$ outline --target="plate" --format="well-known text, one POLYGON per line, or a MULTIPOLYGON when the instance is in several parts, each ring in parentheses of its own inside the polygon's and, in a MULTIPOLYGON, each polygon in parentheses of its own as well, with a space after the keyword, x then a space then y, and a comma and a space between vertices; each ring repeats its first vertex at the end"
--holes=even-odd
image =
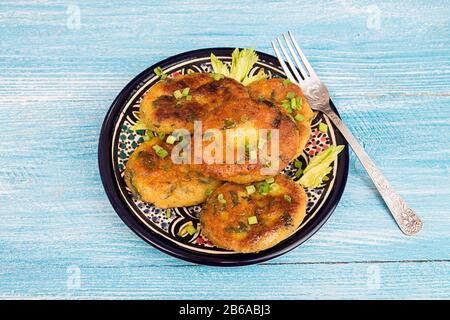
MULTIPOLYGON (((160 66, 170 77, 193 72, 211 72, 210 57, 211 52, 226 63, 231 63, 231 54, 234 48, 208 48, 182 53, 159 62, 145 70, 128 83, 113 102, 106 116, 100 133, 98 154, 100 174, 106 192, 113 207, 122 220, 140 237, 158 249, 168 254, 194 263, 219 266, 230 266, 245 265, 263 262, 281 255, 295 248, 314 234, 329 218, 339 201, 344 190, 348 174, 349 157, 347 144, 343 137, 323 114, 317 113, 312 123, 312 133, 307 145, 299 159, 305 167, 310 158, 331 144, 343 145, 347 146, 333 164, 333 169, 328 179, 323 187, 306 191, 308 197, 306 217, 295 233, 272 248, 257 253, 247 254, 237 253, 214 247, 201 233, 201 229, 195 234, 181 236, 177 234, 186 224, 192 222, 196 227, 201 206, 182 207, 171 209, 159 209, 134 197, 124 183, 123 175, 127 160, 135 148, 144 141, 142 135, 129 129, 137 120, 140 102, 145 94, 159 79, 152 70, 160 66), (320 121, 328 125, 328 132, 324 133, 318 130, 320 121)), ((276 57, 258 51, 259 60, 250 73, 256 73, 261 67, 271 77, 285 77, 276 57)), ((296 168, 291 164, 282 172, 295 180, 296 168)))

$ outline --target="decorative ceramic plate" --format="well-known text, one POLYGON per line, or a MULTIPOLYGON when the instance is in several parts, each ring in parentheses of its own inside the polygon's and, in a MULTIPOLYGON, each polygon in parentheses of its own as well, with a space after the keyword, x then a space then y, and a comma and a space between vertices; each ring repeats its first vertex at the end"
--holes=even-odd
MULTIPOLYGON (((302 155, 298 158, 305 168, 310 158, 332 144, 347 146, 333 164, 333 170, 322 188, 306 190, 308 199, 306 217, 296 232, 288 238, 270 249, 251 254, 236 253, 215 247, 201 232, 201 228, 193 235, 186 234, 181 237, 178 233, 186 224, 192 222, 196 228, 198 221, 197 216, 201 210, 201 205, 168 209, 160 209, 149 203, 142 202, 131 193, 124 183, 123 176, 127 160, 137 146, 144 141, 141 133, 129 129, 137 120, 140 102, 145 94, 159 79, 154 73, 154 69, 159 66, 171 77, 192 72, 211 72, 210 55, 212 51, 221 60, 231 63, 232 48, 213 48, 191 51, 177 55, 157 63, 138 75, 122 90, 111 106, 104 121, 99 140, 99 163, 101 178, 107 194, 115 210, 125 223, 143 239, 160 250, 174 256, 191 262, 210 265, 226 265, 231 266, 252 264, 268 260, 283 254, 299 245, 316 232, 330 216, 337 204, 343 192, 348 174, 348 147, 346 141, 323 114, 317 113, 312 123, 312 133, 302 155), (318 128, 321 122, 328 124, 328 133, 322 133, 318 128)), ((258 51, 259 59, 250 74, 256 73, 261 67, 271 77, 285 77, 276 57, 258 51)), ((295 180, 300 179, 295 177, 296 168, 292 164, 283 170, 283 173, 295 180)))

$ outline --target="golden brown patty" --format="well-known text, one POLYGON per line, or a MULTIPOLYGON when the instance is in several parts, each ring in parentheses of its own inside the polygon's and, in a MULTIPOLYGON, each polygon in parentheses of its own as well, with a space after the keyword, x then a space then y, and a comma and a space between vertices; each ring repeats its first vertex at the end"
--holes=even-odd
POLYGON ((313 118, 314 114, 301 89, 297 85, 290 83, 284 84, 285 79, 274 78, 270 79, 257 81, 249 85, 248 89, 251 97, 256 100, 263 100, 269 103, 274 103, 283 113, 292 116, 294 119, 298 114, 298 120, 295 121, 301 132, 301 149, 303 149, 310 135, 310 125, 313 118), (290 99, 293 96, 302 102, 300 102, 301 107, 291 110, 291 112, 282 106, 283 102, 290 99))
MULTIPOLYGON (((269 156, 263 159, 259 156, 260 150, 257 150, 258 159, 256 163, 251 163, 249 154, 245 154, 245 161, 242 163, 237 163, 238 156, 237 149, 238 143, 228 143, 235 146, 233 163, 204 163, 204 171, 208 174, 220 180, 229 181, 239 183, 249 183, 255 181, 260 181, 266 178, 267 173, 262 174, 260 169, 270 167, 273 165, 277 167, 271 174, 272 176, 284 168, 291 161, 299 155, 303 147, 301 140, 300 132, 291 118, 285 115, 277 108, 265 103, 256 101, 249 99, 241 99, 225 103, 212 111, 210 116, 203 123, 203 131, 205 135, 208 129, 221 129, 221 133, 223 144, 223 158, 226 162, 226 141, 234 139, 227 135, 227 129, 234 130, 240 129, 246 132, 254 128, 258 139, 258 134, 260 129, 264 129, 268 130, 275 129, 279 129, 279 151, 278 166, 276 166, 277 159, 271 159, 271 144, 277 140, 268 138, 266 143, 269 156), (275 160, 275 163, 270 163, 270 160, 275 160)), ((203 145, 205 150, 212 142, 206 141, 203 145)))
POLYGON ((243 85, 232 79, 226 78, 218 80, 214 80, 209 73, 194 73, 187 75, 181 75, 161 81, 154 85, 146 94, 141 102, 140 111, 140 115, 141 119, 151 130, 166 133, 171 133, 176 129, 183 128, 193 133, 193 122, 196 120, 201 121, 208 115, 211 110, 225 101, 242 98, 243 97, 249 97, 247 90, 243 85), (175 99, 174 91, 189 88, 189 100, 184 97, 180 99, 175 99))
POLYGON ((270 248, 291 235, 299 226, 304 218, 306 210, 306 194, 301 186, 281 174, 274 178, 276 185, 267 194, 263 195, 258 191, 261 185, 255 184, 256 192, 249 195, 246 186, 233 183, 226 183, 220 187, 208 198, 200 215, 200 220, 203 234, 217 247, 244 253, 257 252, 270 248))
POLYGON ((174 164, 171 159, 170 153, 172 149, 172 145, 167 144, 156 138, 151 140, 140 145, 132 154, 126 165, 124 180, 132 192, 140 197, 142 201, 153 203, 158 207, 163 208, 196 205, 206 200, 206 191, 213 191, 222 183, 217 180, 204 174, 199 170, 200 166, 184 164, 174 164), (168 155, 164 158, 159 157, 153 148, 154 145, 159 145, 167 151, 168 155))

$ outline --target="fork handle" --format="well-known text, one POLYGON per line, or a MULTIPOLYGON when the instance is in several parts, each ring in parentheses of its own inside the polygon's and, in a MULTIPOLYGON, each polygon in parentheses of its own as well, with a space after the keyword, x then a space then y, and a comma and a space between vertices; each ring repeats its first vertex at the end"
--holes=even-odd
POLYGON ((373 162, 353 135, 338 116, 331 108, 326 108, 328 109, 324 112, 339 130, 345 138, 364 167, 378 190, 390 211, 394 219, 403 233, 407 235, 413 235, 419 232, 422 228, 423 223, 420 219, 393 188, 373 162))

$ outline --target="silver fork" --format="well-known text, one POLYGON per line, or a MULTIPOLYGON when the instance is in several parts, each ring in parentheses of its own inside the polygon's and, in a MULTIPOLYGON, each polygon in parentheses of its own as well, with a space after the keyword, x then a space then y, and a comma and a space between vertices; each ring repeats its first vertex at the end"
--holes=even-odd
POLYGON ((402 232, 408 235, 413 235, 419 232, 423 225, 421 220, 392 187, 355 138, 338 116, 331 108, 329 94, 327 88, 317 75, 296 41, 289 31, 288 36, 282 34, 290 54, 290 56, 286 50, 281 40, 277 37, 277 42, 281 52, 279 51, 276 43, 272 42, 273 49, 286 75, 292 83, 296 84, 301 88, 312 108, 325 114, 339 130, 345 138, 364 167, 384 200, 392 215, 402 232))

